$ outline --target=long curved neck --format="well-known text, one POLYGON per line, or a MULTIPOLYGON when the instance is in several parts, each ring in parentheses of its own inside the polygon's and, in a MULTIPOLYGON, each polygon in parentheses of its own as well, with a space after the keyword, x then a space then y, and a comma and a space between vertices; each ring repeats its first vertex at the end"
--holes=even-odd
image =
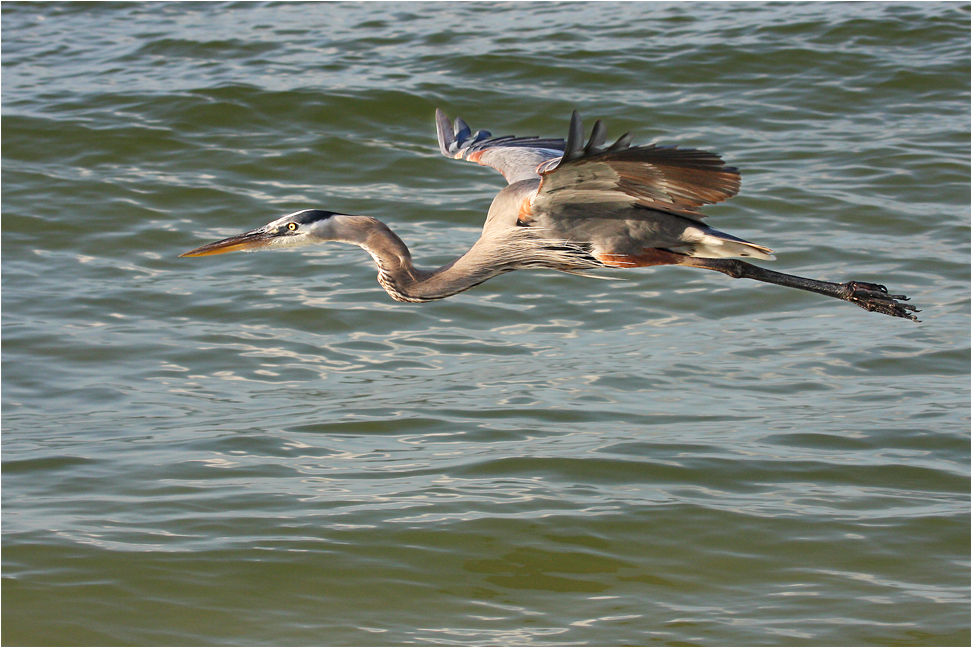
POLYGON ((433 270, 420 269, 413 264, 410 252, 404 242, 384 223, 374 218, 361 216, 341 216, 339 234, 333 239, 357 245, 370 254, 379 268, 378 281, 394 300, 406 302, 425 302, 444 298, 469 289, 493 277, 515 269, 514 265, 499 263, 483 263, 481 259, 488 259, 487 255, 481 254, 483 243, 481 239, 464 255, 445 265, 433 270))

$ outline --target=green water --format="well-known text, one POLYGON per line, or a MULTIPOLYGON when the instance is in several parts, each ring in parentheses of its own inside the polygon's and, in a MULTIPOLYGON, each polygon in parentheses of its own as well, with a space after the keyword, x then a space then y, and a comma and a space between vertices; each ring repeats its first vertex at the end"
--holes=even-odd
POLYGON ((521 645, 969 645, 969 629, 969 220, 969 4, 21 4, 2 5, 2 532, 4 644, 297 645, 512 644, 521 645), (185 260, 177 254, 307 206, 372 215, 389 222, 424 266, 443 263, 472 245, 502 178, 491 170, 441 157, 432 124, 436 106, 497 134, 564 136, 571 109, 606 122, 612 135, 715 150, 743 171, 742 195, 708 211, 712 225, 777 251, 776 270, 824 279, 878 281, 909 295, 922 311, 919 325, 813 295, 681 267, 618 271, 610 282, 544 272, 511 273, 443 302, 396 304, 379 288, 371 262, 358 248, 339 246, 185 260))

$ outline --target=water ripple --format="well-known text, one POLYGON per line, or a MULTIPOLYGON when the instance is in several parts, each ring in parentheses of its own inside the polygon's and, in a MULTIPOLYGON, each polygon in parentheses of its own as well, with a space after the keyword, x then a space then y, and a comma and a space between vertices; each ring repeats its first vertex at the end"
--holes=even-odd
POLYGON ((744 5, 626 3, 450 4, 3 4, 3 378, 4 644, 484 644, 727 643, 962 645, 969 644, 969 97, 968 6, 948 3, 744 5), (879 280, 914 297, 925 322, 915 327, 812 296, 672 267, 619 272, 607 282, 544 272, 513 273, 439 304, 405 305, 390 301, 361 250, 335 246, 271 254, 179 259, 184 250, 309 205, 388 220, 425 266, 442 265, 474 243, 501 178, 480 167, 450 163, 438 154, 431 116, 437 106, 499 134, 563 135, 572 108, 638 140, 714 149, 744 170, 742 195, 711 210, 712 224, 777 249, 780 270, 824 278, 879 280))

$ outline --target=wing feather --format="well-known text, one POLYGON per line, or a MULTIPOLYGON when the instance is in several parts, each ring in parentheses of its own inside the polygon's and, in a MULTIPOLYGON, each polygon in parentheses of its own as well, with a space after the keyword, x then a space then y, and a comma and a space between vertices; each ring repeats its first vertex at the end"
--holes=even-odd
POLYGON ((700 207, 724 201, 738 194, 741 179, 737 169, 726 166, 720 156, 705 151, 652 145, 631 147, 631 135, 625 134, 609 147, 605 148, 606 130, 600 121, 595 122, 589 142, 584 146, 582 125, 578 113, 574 111, 563 156, 543 162, 538 170, 543 181, 533 202, 535 208, 551 211, 565 203, 628 203, 697 219, 701 218, 700 207))
POLYGON ((437 134, 441 152, 450 158, 477 162, 482 165, 490 166, 501 172, 510 184, 523 180, 540 178, 537 169, 543 163, 560 158, 565 148, 565 140, 534 137, 520 137, 508 136, 492 137, 490 131, 480 130, 474 133, 461 117, 451 123, 449 119, 441 110, 436 110, 437 134))

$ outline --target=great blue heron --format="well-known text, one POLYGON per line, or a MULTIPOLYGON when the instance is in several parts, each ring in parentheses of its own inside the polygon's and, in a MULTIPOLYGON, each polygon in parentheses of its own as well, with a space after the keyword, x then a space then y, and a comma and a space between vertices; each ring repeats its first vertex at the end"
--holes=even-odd
POLYGON ((581 121, 576 110, 572 116, 567 140, 507 136, 494 138, 486 131, 473 132, 460 117, 453 124, 441 110, 435 111, 439 145, 444 156, 490 166, 503 173, 508 183, 492 201, 481 237, 465 254, 434 271, 414 267, 407 245, 382 222, 372 217, 309 209, 290 214, 251 231, 193 249, 180 256, 201 256, 240 250, 292 247, 334 240, 359 246, 371 255, 379 268, 378 281, 393 299, 406 302, 426 302, 454 295, 502 274, 519 269, 540 268, 582 274, 593 269, 677 265, 714 270, 736 278, 746 278, 805 290, 855 303, 864 309, 916 321, 914 306, 899 303, 908 297, 889 294, 884 286, 862 282, 833 283, 774 272, 731 257, 774 260, 771 250, 704 225, 699 207, 728 200, 740 190, 739 170, 726 166, 720 156, 700 150, 655 146, 632 146, 629 133, 605 148, 606 128, 597 120, 586 146, 581 121))

